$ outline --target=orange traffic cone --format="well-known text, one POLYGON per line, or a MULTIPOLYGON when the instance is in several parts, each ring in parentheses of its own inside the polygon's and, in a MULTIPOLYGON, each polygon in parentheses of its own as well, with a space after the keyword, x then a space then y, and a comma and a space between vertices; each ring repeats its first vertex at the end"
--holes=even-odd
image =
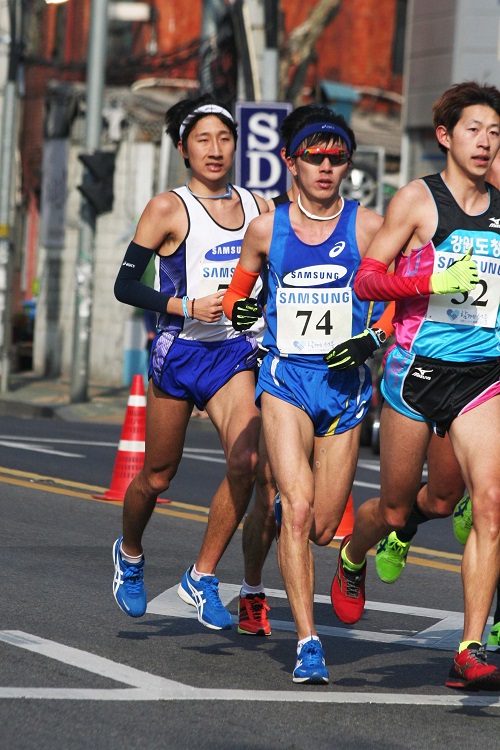
MULTIPOLYGON (((133 379, 126 412, 110 487, 103 495, 92 495, 97 499, 115 501, 123 501, 128 487, 133 478, 138 474, 144 463, 145 449, 146 402, 143 375, 135 375, 133 379)), ((172 502, 169 500, 158 500, 159 502, 172 502)))
POLYGON ((346 507, 342 518, 335 534, 334 539, 342 539, 346 536, 352 533, 354 524, 354 513, 352 493, 351 493, 348 499, 346 507))

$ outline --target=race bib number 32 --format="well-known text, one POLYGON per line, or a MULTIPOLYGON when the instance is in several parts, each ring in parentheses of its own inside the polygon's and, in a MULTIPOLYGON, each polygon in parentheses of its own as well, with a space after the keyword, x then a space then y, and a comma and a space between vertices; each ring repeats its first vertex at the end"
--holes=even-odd
POLYGON ((350 288, 334 289, 300 288, 279 288, 276 297, 277 319, 277 344, 280 351, 287 354, 326 354, 337 344, 351 337, 352 323, 352 293, 350 288))

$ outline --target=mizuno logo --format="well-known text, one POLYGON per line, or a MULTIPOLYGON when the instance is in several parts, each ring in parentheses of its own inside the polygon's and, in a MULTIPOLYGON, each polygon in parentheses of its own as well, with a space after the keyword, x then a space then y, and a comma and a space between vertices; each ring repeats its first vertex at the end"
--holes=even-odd
POLYGON ((412 374, 412 376, 416 377, 421 379, 431 381, 431 377, 426 373, 431 373, 434 371, 431 369, 427 370, 423 368, 419 367, 417 367, 415 371, 412 374))
POLYGON ((500 229, 500 218, 498 218, 490 217, 490 222, 491 222, 489 226, 491 228, 496 228, 500 229))

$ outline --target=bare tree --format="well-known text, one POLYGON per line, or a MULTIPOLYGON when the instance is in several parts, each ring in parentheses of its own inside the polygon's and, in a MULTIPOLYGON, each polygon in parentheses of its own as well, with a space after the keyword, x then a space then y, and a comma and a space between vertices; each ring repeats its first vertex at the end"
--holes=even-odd
POLYGON ((306 80, 308 67, 314 56, 314 48, 316 43, 329 23, 334 19, 340 9, 342 0, 319 0, 306 21, 292 31, 281 48, 280 57, 280 98, 291 101, 296 104, 306 80))

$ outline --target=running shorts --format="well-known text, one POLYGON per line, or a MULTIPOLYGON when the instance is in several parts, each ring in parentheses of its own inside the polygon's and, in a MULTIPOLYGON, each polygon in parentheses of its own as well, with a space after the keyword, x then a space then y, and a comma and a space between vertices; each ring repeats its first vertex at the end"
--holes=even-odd
POLYGON ((260 409, 260 396, 264 391, 305 411, 313 423, 315 436, 321 437, 346 432, 361 422, 368 409, 372 392, 370 371, 366 364, 353 371, 337 372, 330 371, 324 364, 313 366, 310 362, 302 364, 268 354, 262 361, 259 371, 256 392, 256 404, 260 409))
POLYGON ((500 393, 500 360, 491 360, 483 362, 452 362, 415 355, 397 346, 388 354, 382 384, 382 394, 389 405, 400 413, 414 420, 430 422, 436 434, 440 437, 444 437, 454 419, 500 393))
POLYGON ((199 410, 203 410, 211 397, 237 373, 247 370, 253 370, 256 366, 258 347, 256 340, 251 336, 242 335, 236 338, 217 342, 203 342, 180 339, 167 332, 162 332, 154 342, 149 367, 149 376, 157 388, 169 396, 192 401, 199 410))

